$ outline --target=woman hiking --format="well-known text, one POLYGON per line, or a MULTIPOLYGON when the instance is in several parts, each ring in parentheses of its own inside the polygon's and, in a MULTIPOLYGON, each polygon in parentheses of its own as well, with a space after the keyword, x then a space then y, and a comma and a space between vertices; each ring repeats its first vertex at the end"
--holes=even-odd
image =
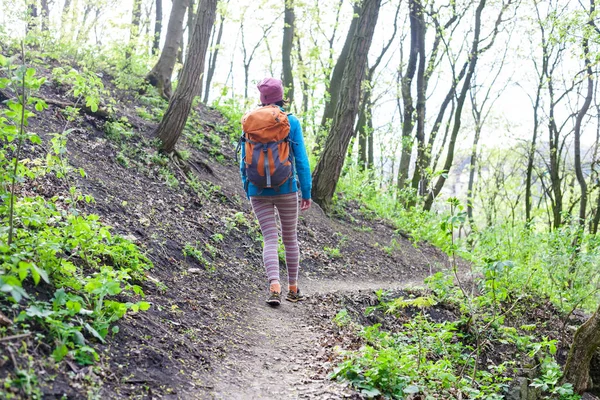
POLYGON ((288 292, 285 300, 296 302, 304 299, 298 287, 299 251, 297 236, 298 206, 298 182, 301 194, 300 211, 308 210, 311 204, 311 188, 312 184, 309 163, 299 120, 293 115, 285 113, 282 82, 278 79, 269 77, 261 81, 257 86, 260 93, 261 107, 247 113, 242 120, 243 135, 241 141, 242 156, 240 162, 241 175, 245 190, 260 226, 264 240, 263 259, 269 285, 269 294, 266 302, 274 307, 281 303, 281 287, 279 271, 278 244, 279 238, 275 210, 277 209, 280 221, 288 276, 288 292))

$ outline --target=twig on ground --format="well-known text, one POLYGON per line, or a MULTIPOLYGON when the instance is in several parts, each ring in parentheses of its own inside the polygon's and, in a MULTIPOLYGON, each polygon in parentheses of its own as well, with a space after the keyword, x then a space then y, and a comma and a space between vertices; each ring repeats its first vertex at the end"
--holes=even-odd
POLYGON ((5 342, 9 341, 23 338, 31 336, 31 333, 23 333, 25 334, 20 334, 16 335, 8 336, 1 338, 0 337, 0 342, 5 342))

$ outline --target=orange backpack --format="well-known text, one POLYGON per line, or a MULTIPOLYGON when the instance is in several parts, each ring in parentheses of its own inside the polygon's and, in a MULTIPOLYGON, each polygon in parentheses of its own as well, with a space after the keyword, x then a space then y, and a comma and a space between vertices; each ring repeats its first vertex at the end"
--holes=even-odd
POLYGON ((240 142, 245 144, 245 172, 247 180, 260 189, 269 188, 277 189, 293 175, 292 163, 293 159, 289 138, 290 126, 287 114, 277 106, 272 105, 261 107, 246 114, 242 119, 243 134, 240 142))

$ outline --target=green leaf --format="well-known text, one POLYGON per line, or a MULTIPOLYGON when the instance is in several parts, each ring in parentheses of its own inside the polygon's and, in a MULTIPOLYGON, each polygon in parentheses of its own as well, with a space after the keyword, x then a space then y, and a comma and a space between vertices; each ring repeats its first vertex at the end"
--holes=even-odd
POLYGON ((60 362, 68 353, 68 349, 66 345, 62 343, 62 345, 58 347, 53 351, 52 355, 55 360, 55 361, 60 362))
POLYGON ((59 306, 61 306, 65 304, 67 300, 68 295, 66 294, 65 290, 61 288, 61 289, 56 290, 55 294, 54 295, 53 305, 55 309, 59 306))
POLYGON ((405 388, 404 388, 403 392, 406 394, 415 394, 420 392, 420 388, 418 386, 414 385, 410 385, 405 388))
POLYGON ((107 283, 106 286, 107 292, 111 295, 116 295, 120 293, 121 293, 122 290, 119 283, 114 281, 107 283))
POLYGON ((381 393, 377 388, 372 387, 368 388, 363 388, 360 393, 368 397, 373 397, 381 395, 381 393))
POLYGON ((144 296, 143 289, 138 285, 133 285, 132 288, 131 288, 134 293, 143 297, 144 296))
POLYGON ((37 271, 35 267, 32 265, 31 264, 29 269, 30 269, 32 277, 34 281, 34 284, 37 286, 40 280, 40 275, 37 271))
POLYGON ((143 301, 138 303, 140 311, 147 311, 150 307, 150 303, 143 301))
POLYGON ((104 343, 104 339, 96 329, 95 329, 87 323, 85 323, 84 327, 95 337, 101 341, 103 343, 104 343))
POLYGON ((66 302, 66 307, 67 309, 72 310, 76 313, 79 313, 82 307, 80 303, 78 301, 70 300, 66 302))
POLYGON ((82 333, 78 330, 77 330, 73 332, 74 338, 75 343, 82 346, 85 345, 85 339, 82 333))
POLYGON ((34 134, 33 134, 29 136, 29 138, 30 142, 34 144, 42 144, 42 142, 39 136, 34 134))
POLYGON ((111 329, 113 334, 117 334, 119 331, 119 326, 116 325, 111 328, 113 329, 111 329))
POLYGON ((38 275, 47 283, 50 283, 49 277, 46 271, 35 264, 32 264, 32 275, 34 270, 35 270, 38 275))
POLYGON ((35 104, 35 107, 36 111, 40 112, 47 108, 48 108, 47 103, 40 99, 38 99, 35 104))
POLYGON ((33 305, 26 309, 26 314, 31 317, 34 317, 45 318, 54 314, 54 312, 50 310, 40 308, 37 306, 33 305))
MULTIPOLYGON (((25 280, 27 276, 30 269, 30 263, 25 261, 19 261, 18 266, 18 271, 19 279, 21 282, 25 280)), ((37 280, 39 281, 39 275, 37 280)), ((34 281, 36 280, 34 276, 34 281)))

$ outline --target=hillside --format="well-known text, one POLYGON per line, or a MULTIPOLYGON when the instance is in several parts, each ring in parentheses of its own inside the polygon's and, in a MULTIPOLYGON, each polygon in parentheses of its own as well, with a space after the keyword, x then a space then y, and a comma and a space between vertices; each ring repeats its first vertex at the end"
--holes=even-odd
MULTIPOLYGON (((70 175, 83 194, 94 196, 95 202, 77 204, 83 214, 96 214, 117 233, 137 244, 154 264, 141 285, 151 306, 147 311, 129 314, 117 323, 120 331, 100 346, 98 366, 81 366, 71 361, 53 365, 44 347, 33 347, 33 369, 39 374, 45 398, 81 398, 91 390, 103 398, 143 397, 209 398, 251 398, 239 393, 269 394, 276 370, 290 372, 285 379, 291 390, 305 391, 314 397, 331 390, 323 383, 328 367, 321 342, 325 340, 330 320, 340 310, 335 295, 326 301, 319 300, 319 294, 349 294, 422 282, 422 278, 446 264, 446 257, 430 245, 413 246, 406 238, 383 221, 365 218, 358 209, 347 209, 343 216, 329 219, 316 205, 301 216, 299 236, 301 248, 301 287, 313 298, 304 304, 285 304, 276 311, 265 306, 260 232, 241 188, 238 169, 227 121, 215 110, 196 105, 179 148, 186 161, 169 159, 157 153, 153 133, 157 124, 156 115, 165 105, 164 101, 120 91, 113 87, 107 75, 102 80, 116 100, 108 116, 82 111, 70 131, 65 149, 69 164, 75 169, 70 175), (254 377, 239 370, 263 377, 247 386, 254 377), (76 171, 81 168, 86 172, 84 178, 76 171), (321 355, 312 360, 307 354, 321 355)), ((63 103, 75 102, 67 87, 53 80, 50 69, 38 64, 37 73, 49 79, 39 92, 50 106, 31 120, 29 129, 39 134, 44 145, 26 148, 28 158, 43 157, 53 132, 61 132, 65 124, 63 103)), ((48 199, 69 194, 64 181, 47 174, 21 187, 21 193, 37 193, 48 199)), ((6 377, 10 363, 0 370, 6 377)))

